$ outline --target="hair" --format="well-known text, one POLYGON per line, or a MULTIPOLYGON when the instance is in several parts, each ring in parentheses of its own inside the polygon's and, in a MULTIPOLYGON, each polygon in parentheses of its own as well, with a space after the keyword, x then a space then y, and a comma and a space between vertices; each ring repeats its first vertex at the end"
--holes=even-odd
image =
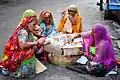
POLYGON ((50 24, 53 25, 54 25, 54 22, 53 17, 51 12, 49 11, 44 10, 44 11, 41 12, 39 16, 39 23, 44 22, 44 18, 47 16, 45 16, 48 12, 50 15, 49 14, 50 19, 50 24))

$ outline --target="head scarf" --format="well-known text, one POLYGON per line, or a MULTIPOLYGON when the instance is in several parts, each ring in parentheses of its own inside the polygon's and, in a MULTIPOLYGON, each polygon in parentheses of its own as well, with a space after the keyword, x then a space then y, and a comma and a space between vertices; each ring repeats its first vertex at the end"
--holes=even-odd
POLYGON ((39 16, 39 23, 44 22, 44 19, 50 17, 50 24, 53 25, 54 23, 52 13, 49 11, 45 10, 41 12, 39 16))
POLYGON ((100 40, 108 40, 111 45, 112 43, 109 36, 105 27, 107 27, 105 25, 101 24, 95 24, 93 28, 94 28, 95 34, 94 38, 95 37, 96 44, 100 42, 100 40))
POLYGON ((26 9, 28 10, 25 10, 21 19, 19 25, 20 25, 23 19, 29 16, 35 16, 36 14, 36 12, 35 11, 31 9, 26 9))
POLYGON ((74 5, 70 5, 68 8, 68 10, 75 11, 77 14, 78 12, 78 10, 76 6, 74 5))

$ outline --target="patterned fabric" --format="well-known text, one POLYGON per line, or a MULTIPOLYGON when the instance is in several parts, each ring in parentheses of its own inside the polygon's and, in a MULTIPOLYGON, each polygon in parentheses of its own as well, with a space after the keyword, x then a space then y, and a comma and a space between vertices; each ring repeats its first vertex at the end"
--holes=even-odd
POLYGON ((35 41, 34 37, 32 33, 28 33, 25 29, 21 29, 18 33, 18 41, 21 42, 19 41, 31 42, 35 41))
POLYGON ((35 76, 36 69, 35 71, 36 64, 36 59, 37 58, 33 57, 29 59, 23 62, 22 61, 21 67, 13 74, 12 72, 13 76, 15 76, 17 78, 30 78, 35 76))
POLYGON ((25 36, 30 35, 26 33, 28 32, 25 32, 25 30, 21 30, 25 28, 27 23, 35 19, 35 16, 30 16, 28 17, 23 19, 22 23, 17 28, 10 38, 5 46, 4 51, 5 56, 9 57, 8 58, 2 62, 1 61, 0 66, 1 64, 4 68, 5 69, 11 72, 15 72, 18 68, 20 68, 22 62, 29 59, 34 56, 34 48, 32 47, 28 49, 23 49, 25 50, 20 49, 18 45, 19 44, 18 39, 22 40, 26 40, 28 38, 25 36), (17 33, 21 32, 23 34, 21 34, 21 35, 17 33), (20 31, 24 31, 22 32, 20 31))

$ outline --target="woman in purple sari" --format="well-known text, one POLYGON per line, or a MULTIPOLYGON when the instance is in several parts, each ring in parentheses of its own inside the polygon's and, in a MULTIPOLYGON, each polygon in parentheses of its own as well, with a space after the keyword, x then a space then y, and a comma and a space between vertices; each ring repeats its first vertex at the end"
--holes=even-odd
POLYGON ((85 53, 83 54, 85 55, 92 60, 90 62, 91 65, 98 64, 103 64, 105 69, 108 71, 113 70, 111 69, 115 68, 116 64, 116 59, 113 46, 112 43, 112 42, 109 35, 108 34, 107 29, 106 31, 105 25, 101 24, 96 24, 92 27, 92 31, 88 32, 83 32, 75 36, 73 39, 77 37, 82 37, 83 39, 85 53), (93 55, 94 53, 94 57, 93 55))

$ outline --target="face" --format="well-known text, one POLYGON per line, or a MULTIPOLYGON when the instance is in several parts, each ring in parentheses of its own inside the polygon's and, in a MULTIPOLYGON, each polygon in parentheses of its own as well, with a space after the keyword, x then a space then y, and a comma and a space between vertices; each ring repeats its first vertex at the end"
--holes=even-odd
POLYGON ((38 36, 42 34, 43 31, 41 27, 37 25, 36 24, 35 30, 32 31, 33 34, 37 36, 38 34, 38 36))
POLYGON ((95 35, 95 30, 93 26, 92 31, 91 33, 94 38, 95 35))
POLYGON ((44 20, 46 24, 50 24, 50 17, 46 17, 48 18, 44 18, 44 20))
POLYGON ((37 26, 36 20, 33 21, 29 23, 28 24, 28 30, 31 32, 35 31, 35 30, 37 26))
POLYGON ((68 14, 74 17, 76 13, 75 11, 69 10, 68 9, 68 14))

